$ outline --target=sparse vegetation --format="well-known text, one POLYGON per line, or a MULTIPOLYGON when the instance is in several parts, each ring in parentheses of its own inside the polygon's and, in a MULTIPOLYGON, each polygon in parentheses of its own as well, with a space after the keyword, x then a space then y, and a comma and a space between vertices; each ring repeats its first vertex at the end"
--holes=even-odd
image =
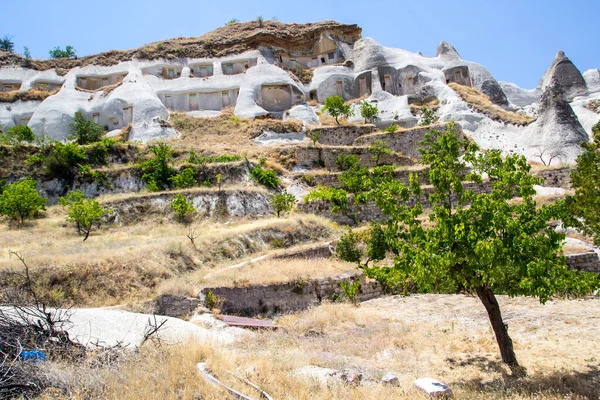
POLYGON ((32 179, 27 178, 4 187, 0 195, 0 215, 6 216, 18 222, 22 225, 27 218, 34 217, 39 211, 44 210, 47 200, 39 195, 36 189, 38 183, 32 179))
POLYGON ((312 142, 313 146, 316 146, 317 142, 318 142, 322 132, 320 131, 322 130, 315 130, 308 132, 308 134, 307 135, 312 142))
POLYGON ((345 295, 352 304, 357 305, 359 301, 358 296, 359 291, 361 285, 359 280, 354 280, 351 282, 340 282, 340 285, 345 295))
POLYGON ((8 52, 14 52, 14 46, 13 37, 9 35, 4 35, 0 41, 0 50, 8 52))
POLYGON ((274 211, 279 219, 281 212, 290 212, 294 207, 296 203, 296 199, 293 195, 286 192, 282 192, 274 195, 271 201, 271 205, 274 211))
POLYGON ((66 221, 75 223, 78 233, 79 234, 84 236, 83 241, 86 241, 94 227, 101 224, 103 216, 111 212, 111 209, 102 207, 96 199, 84 198, 82 191, 71 191, 66 197, 61 197, 59 200, 59 204, 66 208, 68 216, 66 221))
POLYGON ((421 126, 427 126, 431 125, 435 122, 436 118, 435 115, 435 111, 426 107, 423 107, 422 112, 420 123, 421 126))
POLYGON ((53 59, 68 59, 77 58, 76 50, 72 47, 74 46, 67 45, 64 50, 62 49, 58 46, 53 49, 49 51, 50 58, 53 59))
POLYGON ((378 167, 382 158, 393 155, 393 151, 389 147, 385 141, 379 139, 374 142, 369 148, 369 150, 372 155, 374 162, 378 167))
POLYGON ((350 104, 345 104, 344 100, 340 96, 333 95, 326 98, 322 111, 326 112, 330 115, 335 118, 336 123, 339 125, 339 117, 343 117, 348 118, 353 115, 353 111, 350 104))
POLYGON ((233 18, 227 22, 226 25, 230 25, 239 23, 240 22, 239 19, 235 18, 233 18))
POLYGON ((72 130, 71 138, 74 139, 77 144, 83 145, 98 142, 104 133, 103 128, 92 120, 86 120, 82 111, 77 111, 72 121, 69 125, 72 130))
POLYGON ((384 129, 383 128, 383 132, 390 133, 394 133, 398 131, 399 130, 399 126, 397 124, 393 124, 388 127, 384 129))
POLYGON ((365 101, 360 102, 360 111, 361 117, 363 117, 365 123, 369 122, 373 123, 377 117, 379 113, 378 107, 376 104, 374 105, 365 100, 365 101))
POLYGON ((527 125, 533 122, 535 119, 529 116, 515 113, 504 109, 492 103, 488 96, 471 87, 460 85, 451 81, 448 85, 470 106, 474 108, 477 111, 496 121, 517 125, 527 125))
POLYGON ((142 172, 142 179, 147 185, 148 190, 153 191, 158 191, 166 189, 169 187, 170 179, 175 173, 174 169, 169 164, 173 157, 173 151, 165 142, 160 142, 150 147, 151 152, 154 156, 152 159, 145 161, 140 164, 140 168, 142 172))
POLYGON ((185 195, 179 193, 174 195, 171 202, 171 206, 173 210, 176 214, 177 218, 180 222, 184 222, 188 219, 190 215, 194 213, 196 210, 193 204, 193 202, 188 200, 185 195))
POLYGON ((584 150, 577 158, 577 168, 571 172, 571 186, 575 190, 575 194, 565 199, 567 210, 566 214, 563 219, 570 225, 581 229, 587 234, 594 239, 595 244, 600 246, 600 196, 598 196, 600 189, 600 121, 592 129, 593 143, 583 143, 582 146, 584 150))

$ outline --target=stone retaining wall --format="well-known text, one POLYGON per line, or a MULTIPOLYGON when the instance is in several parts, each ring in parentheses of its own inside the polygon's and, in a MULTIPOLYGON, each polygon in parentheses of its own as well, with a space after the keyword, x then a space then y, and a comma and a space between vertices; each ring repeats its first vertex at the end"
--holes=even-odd
POLYGON ((344 293, 340 285, 341 282, 351 282, 359 278, 361 285, 358 295, 360 302, 382 296, 384 292, 383 288, 377 281, 368 281, 363 274, 354 274, 342 277, 308 281, 298 280, 285 283, 244 287, 224 287, 206 288, 201 291, 204 296, 209 290, 215 293, 223 302, 221 309, 224 314, 236 314, 248 316, 278 314, 305 310, 326 300, 334 300, 342 298, 344 293))
POLYGON ((593 252, 585 253, 566 255, 567 265, 572 269, 580 270, 590 272, 600 273, 600 259, 597 253, 593 252))
POLYGON ((545 186, 554 187, 559 187, 567 189, 571 188, 571 181, 570 174, 573 168, 567 167, 564 168, 540 171, 533 174, 544 179, 546 181, 542 184, 545 186))
POLYGON ((333 126, 329 126, 307 130, 306 135, 310 137, 311 132, 320 131, 318 142, 325 145, 346 146, 352 145, 355 140, 359 137, 374 132, 376 129, 375 125, 369 124, 363 125, 333 126))
MULTIPOLYGON (((310 167, 322 167, 334 171, 339 171, 336 161, 339 156, 343 154, 348 155, 353 154, 359 157, 362 165, 366 167, 376 167, 373 156, 368 147, 322 147, 298 147, 296 150, 296 160, 299 165, 310 167)), ((380 164, 385 164, 405 166, 413 166, 415 163, 411 158, 396 154, 392 154, 394 155, 381 157, 380 164)))
MULTIPOLYGON (((417 159, 421 159, 421 155, 419 151, 420 143, 424 140, 424 136, 432 130, 436 130, 442 132, 446 132, 446 124, 440 124, 424 127, 417 127, 412 129, 390 133, 375 133, 358 137, 353 144, 357 146, 368 146, 372 144, 377 140, 384 140, 392 150, 417 159)), ((457 134, 460 139, 464 137, 462 129, 459 124, 455 124, 457 134)))
MULTIPOLYGON (((320 185, 332 187, 340 187, 341 183, 339 179, 340 172, 323 173, 313 174, 308 172, 301 175, 303 180, 308 184, 315 187, 320 185)), ((415 174, 419 176, 419 182, 424 185, 429 184, 429 167, 424 167, 421 169, 416 169, 398 170, 394 171, 393 175, 395 179, 407 185, 409 184, 409 178, 410 174, 415 174)))

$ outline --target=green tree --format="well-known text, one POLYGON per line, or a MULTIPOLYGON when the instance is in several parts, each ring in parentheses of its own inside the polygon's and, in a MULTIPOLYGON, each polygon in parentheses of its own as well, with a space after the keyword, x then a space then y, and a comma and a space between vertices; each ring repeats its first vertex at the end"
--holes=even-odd
POLYGON ((9 142, 28 142, 30 143, 35 141, 35 136, 30 128, 26 125, 18 125, 7 129, 6 135, 9 142))
POLYGON ((74 46, 67 45, 63 51, 59 46, 58 46, 53 49, 49 51, 50 58, 54 59, 69 58, 77 58, 76 51, 73 47, 74 46))
MULTIPOLYGON (((413 282, 421 292, 463 290, 476 293, 486 310, 498 344, 503 362, 513 366, 518 365, 511 340, 495 295, 504 294, 511 296, 536 296, 543 303, 557 293, 577 295, 587 293, 600 286, 599 276, 570 270, 561 251, 564 234, 556 232, 549 223, 561 216, 562 205, 558 204, 537 206, 533 198, 538 178, 531 175, 529 165, 524 157, 515 155, 502 158, 499 151, 494 150, 481 154, 475 145, 458 139, 454 125, 449 124, 445 133, 430 131, 423 143, 422 154, 424 163, 430 164, 429 179, 433 188, 427 196, 422 192, 417 176, 411 176, 409 187, 392 179, 381 182, 364 195, 378 207, 385 218, 381 221, 372 223, 369 233, 364 240, 367 245, 359 265, 369 277, 375 278, 389 287, 413 282), (478 194, 463 183, 466 181, 481 183, 484 175, 488 177, 491 191, 478 194), (432 207, 428 220, 422 218, 425 199, 432 207), (471 164, 471 172, 465 176, 466 161, 471 164), (418 200, 413 206, 409 201, 411 197, 418 200), (464 151, 464 162, 460 157, 464 151)), ((355 246, 354 251, 364 252, 355 246)))
POLYGON ((271 205, 277 217, 280 217, 280 213, 285 212, 290 212, 296 204, 296 199, 293 195, 286 192, 282 192, 274 195, 271 201, 271 205))
POLYGON ((577 158, 577 168, 571 172, 571 186, 575 190, 575 194, 566 198, 565 202, 568 212, 563 219, 566 224, 580 229, 593 238, 596 245, 600 245, 600 196, 598 195, 600 192, 600 121, 592 128, 593 142, 581 144, 584 150, 577 158))
POLYGON ((309 137, 313 144, 313 146, 316 146, 317 142, 318 142, 322 132, 320 131, 322 130, 318 130, 314 131, 310 131, 307 135, 309 137))
POLYGON ((182 189, 197 186, 198 183, 196 177, 196 171, 192 168, 185 168, 181 173, 173 176, 168 179, 172 182, 173 188, 178 189, 182 189))
POLYGON ((79 234, 84 235, 83 241, 86 241, 94 227, 100 225, 102 221, 102 217, 112 211, 111 209, 102 207, 98 201, 94 199, 85 198, 82 192, 78 190, 70 192, 66 197, 61 197, 58 203, 66 208, 68 214, 67 221, 75 223, 79 234))
POLYGON ((4 35, 0 41, 0 50, 8 52, 14 52, 14 46, 13 37, 9 35, 4 35))
POLYGON ((73 177, 76 171, 76 167, 86 161, 86 153, 85 148, 74 143, 69 143, 63 144, 59 142, 54 142, 50 148, 51 153, 44 159, 44 169, 47 174, 54 177, 65 179, 69 179, 73 177))
POLYGON ((154 156, 152 159, 145 161, 140 164, 140 168, 142 172, 142 179, 147 185, 148 190, 153 191, 159 191, 168 188, 170 179, 175 173, 174 169, 169 164, 173 156, 173 151, 165 142, 160 142, 150 147, 150 149, 154 156))
POLYGON ((75 114, 73 119, 69 125, 72 131, 71 139, 74 139, 77 144, 83 145, 98 142, 104 133, 103 128, 92 120, 86 120, 82 111, 77 111, 75 114))
POLYGON ((188 201, 186 197, 180 193, 172 197, 171 206, 177 215, 177 219, 181 222, 185 222, 188 217, 195 212, 195 208, 192 201, 188 201))
POLYGON ((261 162, 250 170, 250 174, 252 179, 261 184, 269 188, 277 188, 280 184, 280 180, 276 172, 276 171, 265 167, 265 162, 261 162))
POLYGON ((436 120, 435 115, 435 111, 426 107, 422 108, 422 112, 420 124, 422 126, 427 126, 432 125, 435 121, 436 120))
POLYGON ((32 58, 30 50, 28 46, 23 46, 24 52, 24 56, 26 59, 30 59, 32 58))
POLYGON ((374 105, 365 100, 360 103, 360 111, 361 117, 363 117, 365 123, 370 122, 374 122, 374 121, 377 117, 379 113, 378 107, 376 104, 374 105))
POLYGON ((47 199, 39 195, 36 189, 38 183, 29 177, 20 181, 11 184, 5 187, 0 196, 0 214, 11 218, 23 224, 24 220, 33 216, 39 211, 44 209, 47 199))
POLYGON ((389 147, 386 142, 380 139, 375 141, 369 148, 369 150, 373 157, 373 160, 377 166, 379 166, 380 160, 384 157, 393 155, 393 151, 389 147))
POLYGON ((383 128, 383 132, 390 133, 394 133, 399 130, 399 126, 397 124, 393 124, 388 127, 384 129, 383 128))
POLYGON ((341 116, 348 118, 354 114, 354 113, 350 105, 345 103, 342 97, 333 95, 326 98, 322 111, 326 112, 335 118, 337 124, 339 125, 339 120, 337 119, 341 116))

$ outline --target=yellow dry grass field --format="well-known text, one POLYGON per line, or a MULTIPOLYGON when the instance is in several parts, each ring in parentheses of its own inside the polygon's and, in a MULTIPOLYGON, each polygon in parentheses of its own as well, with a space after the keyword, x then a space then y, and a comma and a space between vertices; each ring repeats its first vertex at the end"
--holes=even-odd
POLYGON ((249 157, 263 156, 274 149, 257 146, 251 139, 258 136, 265 130, 270 130, 281 133, 299 132, 303 129, 301 121, 291 120, 284 121, 269 119, 259 119, 253 120, 235 117, 232 109, 225 109, 216 117, 195 117, 182 113, 171 113, 170 122, 175 129, 182 133, 181 137, 169 141, 169 144, 179 149, 193 149, 211 154, 243 154, 249 157))
POLYGON ((526 125, 534 121, 532 117, 508 111, 492 103, 488 96, 471 87, 460 85, 451 81, 448 85, 466 102, 477 111, 484 114, 494 120, 517 125, 526 125))
MULTIPOLYGON (((191 227, 168 220, 153 220, 125 226, 106 226, 94 232, 85 243, 71 224, 66 222, 66 212, 59 206, 52 206, 46 212, 46 217, 30 222, 23 228, 10 227, 5 223, 0 224, 0 277, 8 271, 20 271, 22 267, 16 258, 9 255, 9 251, 17 252, 25 258, 42 291, 70 300, 79 306, 101 306, 136 302, 168 290, 196 295, 200 286, 204 281, 203 276, 213 268, 231 264, 254 254, 265 254, 271 250, 327 240, 334 234, 334 226, 327 220, 308 215, 294 215, 288 218, 267 218, 256 220, 239 219, 234 221, 209 219, 194 221, 193 226, 197 236, 192 244, 187 235, 191 227)), ((278 269, 273 268, 271 274, 276 278, 278 269)))
POLYGON ((192 399, 196 398, 229 399, 225 393, 207 385, 196 372, 196 363, 205 361, 212 374, 229 386, 255 398, 261 397, 255 391, 226 372, 230 371, 254 382, 276 399, 364 399, 375 400, 428 398, 413 388, 412 382, 419 377, 434 377, 452 387, 456 399, 504 399, 519 400, 598 399, 600 395, 600 323, 600 299, 552 300, 545 305, 532 298, 511 298, 498 296, 522 369, 514 372, 501 363, 496 343, 485 310, 477 298, 461 295, 414 295, 407 297, 395 296, 368 301, 357 307, 346 304, 326 304, 299 314, 283 316, 276 321, 283 329, 259 332, 240 338, 235 344, 222 347, 208 343, 195 343, 159 348, 148 347, 128 359, 119 368, 96 372, 106 383, 96 386, 93 394, 83 381, 76 391, 94 398, 121 399, 192 399), (297 370, 307 366, 337 369, 354 368, 364 373, 361 385, 352 385, 335 382, 324 384, 314 377, 299 374, 297 370), (378 381, 388 371, 399 377, 401 387, 385 386, 378 381))

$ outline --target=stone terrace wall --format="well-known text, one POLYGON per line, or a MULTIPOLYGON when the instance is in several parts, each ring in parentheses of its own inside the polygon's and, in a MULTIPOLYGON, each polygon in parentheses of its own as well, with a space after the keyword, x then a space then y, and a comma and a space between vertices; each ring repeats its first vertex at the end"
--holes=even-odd
POLYGON ((351 282, 359 278, 361 285, 358 296, 360 302, 382 296, 384 292, 383 288, 377 281, 367 281, 364 275, 357 274, 342 277, 308 281, 295 281, 284 283, 243 287, 226 287, 206 288, 201 291, 205 295, 210 290, 223 300, 222 313, 227 314, 238 314, 247 316, 268 315, 301 311, 319 304, 325 300, 334 300, 343 296, 343 291, 340 286, 340 282, 351 282))
MULTIPOLYGON (((336 161, 339 156, 343 154, 354 154, 359 157, 363 166, 368 167, 375 167, 373 156, 368 147, 297 147, 295 160, 296 159, 298 164, 310 167, 318 166, 326 168, 330 170, 339 170, 336 161)), ((390 156, 385 156, 380 159, 380 164, 388 164, 408 166, 416 164, 412 159, 398 154, 394 154, 390 156)))
POLYGON ((570 255, 566 255, 567 265, 572 269, 580 270, 590 272, 600 273, 600 259, 597 253, 593 252, 583 253, 570 255))
MULTIPOLYGON (((442 132, 446 131, 446 124, 440 124, 424 127, 418 127, 404 131, 400 131, 392 133, 375 133, 359 137, 355 140, 354 145, 359 146, 368 146, 372 144, 377 140, 382 140, 386 142, 393 151, 401 152, 402 154, 419 159, 422 158, 419 151, 420 143, 431 129, 442 132)), ((459 124, 455 124, 457 133, 460 138, 464 137, 462 129, 459 124)))
POLYGON ((322 127, 317 129, 313 129, 307 130, 306 134, 310 137, 311 132, 320 131, 321 133, 319 137, 318 142, 325 145, 344 146, 350 146, 358 137, 369 134, 375 131, 376 129, 375 125, 367 124, 369 125, 359 125, 337 126, 322 127))
MULTIPOLYGON (((339 179, 340 173, 338 172, 312 174, 308 172, 301 175, 304 176, 303 180, 311 186, 318 186, 320 185, 334 187, 338 187, 342 185, 339 179)), ((394 170, 394 177, 395 179, 408 185, 409 183, 409 178, 410 174, 417 174, 419 177, 419 182, 424 185, 429 185, 429 180, 428 167, 423 167, 422 169, 394 170)))
MULTIPOLYGON (((300 203, 297 208, 300 212, 318 215, 330 219, 338 224, 349 225, 353 225, 354 221, 346 214, 339 212, 332 214, 332 208, 330 204, 324 201, 315 201, 308 203, 300 203)), ((358 222, 367 222, 373 220, 382 220, 384 217, 379 209, 372 200, 362 205, 357 210, 351 203, 349 206, 349 214, 356 214, 356 218, 358 222)), ((465 184, 465 189, 472 189, 476 193, 489 193, 492 187, 490 182, 484 182, 480 185, 473 183, 465 184)), ((425 196, 432 191, 432 187, 422 187, 423 196, 420 200, 424 208, 429 208, 430 205, 425 196)), ((407 203, 409 205, 415 205, 415 198, 410 197, 407 203)), ((452 199, 456 202, 456 196, 452 199)))
POLYGON ((567 189, 570 188, 571 182, 570 174, 572 170, 569 166, 564 168, 556 169, 541 171, 533 174, 544 179, 546 181, 542 184, 545 186, 559 187, 567 189))

